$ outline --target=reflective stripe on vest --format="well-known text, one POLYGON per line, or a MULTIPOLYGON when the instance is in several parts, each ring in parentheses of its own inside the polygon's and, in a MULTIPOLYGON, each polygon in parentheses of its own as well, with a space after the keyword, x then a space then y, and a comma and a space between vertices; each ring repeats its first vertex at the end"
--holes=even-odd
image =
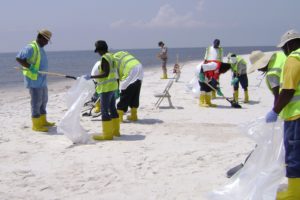
POLYGON ((246 64, 246 63, 243 58, 242 58, 239 56, 237 56, 237 62, 235 64, 231 64, 231 65, 233 72, 237 73, 238 71, 238 67, 240 63, 247 65, 246 64))
MULTIPOLYGON (((276 78, 279 80, 275 82, 281 83, 280 82, 280 78, 283 66, 284 66, 286 59, 286 57, 284 53, 280 51, 281 52, 274 53, 271 58, 268 64, 268 71, 266 75, 268 77, 272 76, 272 78, 276 78)), ((271 83, 269 83, 268 79, 266 79, 266 83, 269 89, 270 89, 272 92, 271 83)))
MULTIPOLYGON (((222 62, 223 48, 221 47, 219 47, 217 51, 217 56, 216 60, 220 61, 221 62, 222 62)), ((207 48, 206 49, 205 59, 208 60, 208 59, 210 55, 210 49, 213 48, 215 48, 211 46, 207 48)))
MULTIPOLYGON (((100 78, 96 79, 97 81, 96 93, 102 93, 107 92, 114 91, 118 89, 118 85, 116 77, 116 67, 115 67, 113 55, 111 53, 107 53, 102 56, 102 59, 105 59, 109 64, 109 74, 108 76, 104 78, 100 78)), ((103 72, 101 66, 99 66, 98 71, 99 69, 99 74, 102 74, 103 72)))
MULTIPOLYGON (((297 87, 293 97, 289 103, 284 107, 280 114, 281 117, 285 120, 286 120, 295 116, 296 116, 300 115, 300 82, 297 87)), ((297 59, 300 63, 300 48, 290 54, 289 57, 293 57, 297 59)), ((282 85, 284 74, 284 69, 283 72, 281 75, 281 85, 282 85)))
POLYGON ((136 59, 136 58, 129 53, 125 51, 119 51, 114 54, 114 56, 116 64, 118 67, 120 79, 121 81, 125 80, 128 76, 132 68, 141 63, 136 59))
MULTIPOLYGON (((33 49, 33 53, 31 57, 27 59, 27 62, 32 65, 33 65, 37 72, 38 70, 39 72, 41 58, 39 46, 36 41, 33 41, 30 45, 33 49)), ((32 80, 37 80, 38 76, 38 73, 32 73, 30 70, 26 69, 27 70, 23 70, 23 75, 27 77, 32 80)))

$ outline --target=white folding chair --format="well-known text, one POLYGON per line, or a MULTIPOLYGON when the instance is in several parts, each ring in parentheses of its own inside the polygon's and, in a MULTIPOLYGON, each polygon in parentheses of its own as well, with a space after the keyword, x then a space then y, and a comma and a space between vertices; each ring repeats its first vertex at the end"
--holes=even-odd
POLYGON ((157 102, 155 104, 155 108, 158 108, 165 97, 166 99, 167 97, 169 104, 170 105, 168 106, 173 107, 172 101, 171 100, 171 96, 169 92, 170 89, 174 82, 174 79, 170 79, 167 84, 163 92, 161 93, 154 94, 154 96, 158 98, 157 102))

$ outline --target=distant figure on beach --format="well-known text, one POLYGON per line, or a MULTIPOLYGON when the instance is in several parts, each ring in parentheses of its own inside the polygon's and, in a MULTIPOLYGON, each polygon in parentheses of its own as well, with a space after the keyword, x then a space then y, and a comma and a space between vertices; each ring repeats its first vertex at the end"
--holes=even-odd
POLYGON ((286 55, 281 51, 276 52, 272 54, 266 54, 261 51, 252 51, 249 57, 252 66, 248 73, 250 73, 257 69, 259 71, 266 73, 266 83, 269 89, 273 95, 274 97, 274 106, 279 96, 280 80, 281 75, 286 59, 286 55))
POLYGON ((271 111, 266 114, 266 122, 269 123, 276 122, 279 114, 284 121, 284 141, 285 153, 286 175, 288 179, 288 185, 286 189, 277 193, 277 200, 292 199, 300 199, 300 144, 299 146, 300 138, 300 84, 300 33, 293 30, 288 30, 281 38, 281 40, 277 47, 281 48, 287 57, 281 76, 280 83, 280 92, 277 100, 271 111))
POLYGON ((119 73, 120 87, 120 100, 117 104, 117 109, 119 116, 120 122, 123 122, 123 115, 128 111, 128 107, 130 107, 130 112, 131 112, 130 116, 127 116, 127 119, 131 121, 138 121, 137 110, 139 106, 140 93, 143 77, 143 67, 140 61, 131 54, 125 51, 120 51, 113 54, 117 68, 119 73))
POLYGON ((162 41, 161 40, 158 44, 158 45, 161 49, 160 53, 157 56, 158 58, 162 60, 162 68, 163 74, 161 78, 162 79, 166 79, 168 78, 167 73, 167 68, 166 64, 167 66, 168 54, 168 49, 162 41))
POLYGON ((44 46, 46 46, 50 40, 52 35, 50 31, 46 29, 41 29, 43 30, 38 31, 37 38, 21 50, 16 57, 17 62, 23 67, 23 72, 25 85, 29 90, 30 95, 31 99, 31 108, 32 126, 32 130, 37 131, 44 132, 48 132, 48 127, 56 125, 54 123, 48 122, 46 117, 47 113, 46 109, 48 100, 47 75, 45 74, 40 74, 39 71, 48 71, 48 61, 44 46))
POLYGON ((85 79, 88 80, 92 78, 97 80, 96 92, 100 95, 101 108, 102 118, 102 129, 103 135, 94 135, 92 139, 99 140, 113 140, 113 136, 120 137, 120 125, 119 116, 117 112, 116 106, 116 102, 115 91, 118 91, 117 72, 116 66, 114 63, 114 58, 112 53, 108 52, 108 46, 105 40, 98 40, 95 44, 95 48, 94 52, 99 54, 101 57, 101 63, 98 68, 99 72, 98 75, 84 75, 85 79))
POLYGON ((232 53, 228 56, 227 55, 228 60, 228 64, 229 62, 231 64, 232 74, 232 79, 231 84, 233 87, 233 98, 235 102, 238 102, 239 92, 239 84, 241 85, 244 91, 244 103, 248 103, 249 102, 248 87, 247 65, 246 61, 245 61, 242 57, 232 53))
MULTIPOLYGON (((207 63, 216 61, 221 62, 223 61, 223 49, 220 45, 220 41, 219 39, 215 39, 213 42, 213 45, 206 48, 206 50, 204 58, 204 64, 208 64, 207 63)), ((212 91, 212 98, 215 98, 216 96, 216 92, 214 91, 212 91)))

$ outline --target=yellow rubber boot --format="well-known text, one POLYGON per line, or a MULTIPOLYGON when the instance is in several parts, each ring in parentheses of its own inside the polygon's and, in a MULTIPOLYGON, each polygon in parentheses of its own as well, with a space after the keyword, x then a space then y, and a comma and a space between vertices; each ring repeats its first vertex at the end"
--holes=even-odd
POLYGON ((167 74, 163 74, 161 78, 162 79, 168 79, 168 78, 167 74))
POLYGON ((101 135, 94 135, 93 138, 95 140, 113 140, 113 127, 112 120, 108 120, 110 121, 102 121, 102 130, 103 134, 101 135))
POLYGON ((205 98, 205 94, 200 94, 199 101, 199 106, 202 107, 209 107, 209 106, 206 102, 205 98))
POLYGON ((119 122, 122 123, 123 121, 123 119, 124 111, 120 110, 117 110, 119 117, 119 122))
POLYGON ((48 128, 44 126, 41 125, 41 121, 40 117, 38 118, 32 118, 32 130, 42 132, 48 132, 48 128))
POLYGON ((50 126, 55 126, 55 123, 53 122, 48 122, 47 119, 46 114, 44 114, 40 116, 40 121, 42 126, 47 126, 52 127, 50 126))
POLYGON ((212 93, 211 97, 213 98, 211 99, 215 99, 216 97, 216 91, 213 90, 212 93))
MULTIPOLYGON (((249 103, 249 98, 248 91, 244 91, 244 103, 249 103)), ((299 189, 300 189, 300 188, 299 187, 299 189)))
POLYGON ((137 121, 138 120, 137 113, 137 108, 131 108, 130 112, 131 110, 131 115, 127 116, 127 119, 131 121, 137 121))
POLYGON ((212 98, 210 94, 206 94, 205 97, 206 105, 207 103, 209 107, 217 107, 217 105, 216 104, 212 104, 211 101, 212 98))
POLYGON ((235 102, 238 102, 239 95, 239 91, 237 90, 235 90, 233 94, 233 98, 235 102))
POLYGON ((113 136, 120 137, 120 122, 119 118, 112 118, 112 130, 113 136))
POLYGON ((93 109, 94 114, 95 113, 99 113, 101 110, 101 106, 100 101, 96 101, 98 102, 96 103, 94 108, 93 109))
POLYGON ((300 200, 300 178, 288 178, 288 186, 287 190, 279 192, 277 194, 276 200, 300 200))

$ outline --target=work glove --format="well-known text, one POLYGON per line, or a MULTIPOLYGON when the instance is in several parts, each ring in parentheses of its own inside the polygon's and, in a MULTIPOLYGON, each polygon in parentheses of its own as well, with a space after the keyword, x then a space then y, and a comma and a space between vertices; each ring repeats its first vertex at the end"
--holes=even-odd
POLYGON ((35 66, 31 64, 29 68, 29 71, 34 74, 37 74, 38 72, 38 70, 34 67, 35 66))
POLYGON ((118 99, 120 96, 120 92, 118 88, 116 91, 115 89, 115 99, 118 99))
POLYGON ((220 88, 218 88, 217 91, 217 95, 220 96, 224 96, 224 94, 222 93, 220 88))
POLYGON ((87 74, 82 77, 86 80, 90 80, 91 78, 92 77, 88 74, 87 74))
POLYGON ((240 80, 236 77, 232 79, 231 84, 232 85, 234 85, 240 80))
POLYGON ((277 120, 278 114, 272 110, 271 111, 267 113, 266 118, 265 116, 266 123, 276 122, 277 120))
POLYGON ((205 82, 205 78, 204 73, 200 72, 199 74, 199 78, 200 82, 205 82))

